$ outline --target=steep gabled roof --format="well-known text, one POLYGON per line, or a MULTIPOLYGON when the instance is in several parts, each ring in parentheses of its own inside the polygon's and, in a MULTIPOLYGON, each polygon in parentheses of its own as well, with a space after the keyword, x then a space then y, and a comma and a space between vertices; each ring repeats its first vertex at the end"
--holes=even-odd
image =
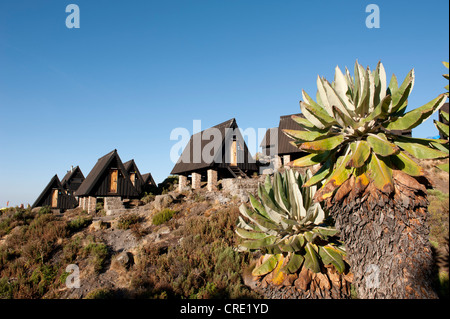
MULTIPOLYGON (((117 160, 118 169, 121 171, 125 178, 129 180, 129 176, 118 154, 116 149, 111 152, 100 158, 99 158, 97 162, 86 178, 75 193, 76 196, 85 196, 89 195, 108 167, 111 162, 115 159, 117 160)), ((138 195, 136 190, 136 195, 138 195)))
POLYGON ((46 195, 51 189, 56 188, 62 191, 63 191, 63 189, 60 181, 56 173, 53 177, 33 204, 32 207, 33 208, 39 206, 39 203, 44 199, 46 195))
MULTIPOLYGON (((136 176, 141 182, 143 185, 144 181, 143 177, 141 174, 134 160, 135 159, 131 159, 123 164, 125 169, 129 174, 131 170, 134 170, 136 172, 136 176)), ((139 189, 138 191, 140 191, 139 189)))
POLYGON ((201 155, 200 162, 194 164, 194 151, 199 151, 194 149, 194 139, 198 138, 198 140, 200 143, 200 153, 204 148, 205 146, 212 142, 209 140, 202 139, 202 136, 211 136, 217 129, 221 135, 221 140, 215 139, 212 148, 216 148, 223 144, 225 137, 226 129, 231 129, 236 123, 234 118, 217 125, 195 134, 191 136, 190 140, 185 148, 182 153, 179 159, 173 169, 171 174, 177 174, 185 172, 193 171, 209 167, 213 165, 214 161, 208 162, 210 163, 205 162, 201 155), (183 163, 182 159, 186 159, 183 163))
POLYGON ((151 174, 152 173, 147 173, 143 175, 142 176, 144 183, 144 185, 149 184, 156 186, 157 186, 151 174))
POLYGON ((267 130, 265 135, 260 145, 262 147, 267 147, 271 146, 270 136, 275 133, 279 136, 277 136, 278 148, 277 155, 280 155, 294 153, 304 153, 290 143, 292 140, 281 130, 286 129, 302 130, 302 128, 292 119, 292 115, 300 116, 301 117, 305 117, 301 114, 293 114, 289 115, 280 116, 279 126, 276 128, 272 128, 267 130))
POLYGON ((66 188, 66 185, 76 174, 78 172, 82 175, 83 179, 85 178, 79 166, 77 166, 71 170, 69 170, 61 181, 61 184, 63 188, 66 188))

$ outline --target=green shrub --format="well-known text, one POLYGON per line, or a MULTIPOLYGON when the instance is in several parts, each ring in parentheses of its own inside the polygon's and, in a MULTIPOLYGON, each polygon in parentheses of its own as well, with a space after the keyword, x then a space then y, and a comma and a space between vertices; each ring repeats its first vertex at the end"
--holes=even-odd
POLYGON ((153 201, 155 197, 155 195, 154 194, 145 192, 143 197, 141 198, 141 202, 142 201, 146 204, 147 204, 153 201))
POLYGON ((109 253, 108 249, 106 245, 102 243, 98 243, 92 242, 87 245, 83 248, 85 255, 91 256, 94 267, 95 272, 100 272, 102 271, 107 258, 108 258, 109 254, 109 253))
POLYGON ((152 221, 153 225, 157 226, 162 224, 168 221, 173 217, 176 212, 176 211, 168 209, 165 209, 161 211, 153 216, 152 221))
POLYGON ((88 293, 84 299, 110 299, 114 297, 114 295, 113 291, 104 288, 100 288, 92 291, 88 293))
POLYGON ((117 226, 120 229, 126 230, 130 228, 130 226, 138 223, 141 222, 142 218, 139 215, 135 214, 128 214, 130 215, 121 216, 119 219, 117 226))
POLYGON ((92 217, 90 216, 78 216, 77 218, 69 222, 68 223, 67 227, 69 231, 73 233, 78 231, 88 226, 92 221, 92 217))
POLYGON ((43 206, 45 207, 41 207, 38 212, 38 215, 41 215, 48 214, 52 213, 51 207, 49 206, 43 206))

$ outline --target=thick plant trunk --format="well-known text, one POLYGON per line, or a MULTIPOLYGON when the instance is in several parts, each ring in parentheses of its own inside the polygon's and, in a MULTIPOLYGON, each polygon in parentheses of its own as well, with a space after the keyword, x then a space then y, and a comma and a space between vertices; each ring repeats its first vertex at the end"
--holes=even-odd
POLYGON ((432 282, 432 273, 433 261, 430 243, 428 238, 429 234, 426 188, 413 178, 395 170, 394 175, 395 192, 389 195, 384 194, 370 184, 361 192, 360 185, 355 185, 353 178, 342 185, 343 190, 338 190, 334 198, 328 201, 331 216, 335 219, 336 227, 340 232, 341 239, 345 241, 347 252, 347 258, 354 276, 353 284, 356 289, 359 298, 437 298, 432 282))

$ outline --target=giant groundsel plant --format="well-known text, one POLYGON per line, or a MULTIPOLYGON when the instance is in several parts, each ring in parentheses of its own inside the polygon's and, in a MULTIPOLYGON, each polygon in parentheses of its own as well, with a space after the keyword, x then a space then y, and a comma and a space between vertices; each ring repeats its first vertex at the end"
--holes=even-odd
POLYGON ((449 155, 438 148, 448 141, 400 136, 399 131, 410 130, 421 124, 443 105, 447 95, 442 94, 421 107, 407 112, 408 98, 414 86, 414 70, 411 70, 400 86, 395 75, 392 76, 389 84, 387 84, 385 69, 380 61, 375 70, 366 69, 356 61, 353 78, 347 68, 344 73, 336 66, 335 77, 332 83, 321 77, 317 78, 317 93, 315 101, 303 90, 303 99, 300 103, 301 110, 305 118, 293 116, 294 120, 299 124, 302 130, 283 130, 287 135, 293 139, 292 144, 310 154, 294 161, 294 166, 306 167, 318 164, 323 164, 319 171, 306 182, 304 186, 312 186, 322 182, 323 186, 316 197, 320 200, 330 198, 339 187, 353 175, 356 187, 362 190, 371 182, 382 192, 388 194, 394 190, 392 169, 398 169, 411 176, 417 177, 424 174, 423 169, 410 156, 420 159, 434 159, 447 157, 449 155))

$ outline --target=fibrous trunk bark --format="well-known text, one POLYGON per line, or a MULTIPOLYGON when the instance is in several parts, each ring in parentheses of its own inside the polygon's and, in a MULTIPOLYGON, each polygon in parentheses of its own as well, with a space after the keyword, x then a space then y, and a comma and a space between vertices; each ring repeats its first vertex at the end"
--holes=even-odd
POLYGON ((359 298, 437 298, 432 282, 433 261, 431 248, 429 240, 429 233, 426 191, 425 187, 413 178, 398 171, 394 171, 394 192, 388 195, 378 190, 373 184, 369 184, 361 193, 357 193, 358 185, 354 185, 354 177, 342 185, 343 190, 338 190, 333 198, 327 202, 331 215, 335 220, 335 226, 340 232, 341 239, 345 242, 347 253, 347 258, 354 276, 353 282, 359 298))

